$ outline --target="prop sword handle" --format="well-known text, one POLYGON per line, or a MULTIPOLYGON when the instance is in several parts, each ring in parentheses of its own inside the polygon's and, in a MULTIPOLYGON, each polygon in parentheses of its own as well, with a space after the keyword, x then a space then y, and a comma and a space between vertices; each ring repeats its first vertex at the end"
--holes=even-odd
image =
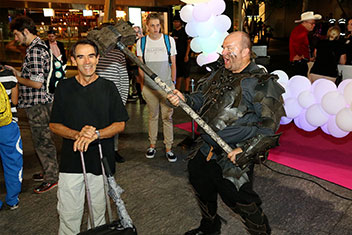
MULTIPOLYGON (((217 135, 215 131, 213 131, 211 127, 195 112, 192 108, 183 101, 180 98, 180 102, 179 105, 191 118, 195 120, 200 127, 227 153, 231 153, 232 149, 222 138, 217 135)), ((119 41, 117 44, 118 49, 119 49, 134 62, 152 79, 156 82, 158 86, 162 88, 167 94, 172 93, 172 89, 165 83, 152 71, 133 54, 123 43, 119 41)))

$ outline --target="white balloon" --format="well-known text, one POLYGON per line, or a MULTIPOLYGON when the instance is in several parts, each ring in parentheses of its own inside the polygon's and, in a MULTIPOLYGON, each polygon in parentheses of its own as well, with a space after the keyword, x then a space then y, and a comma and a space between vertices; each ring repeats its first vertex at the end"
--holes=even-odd
POLYGON ((324 125, 328 120, 329 119, 329 115, 323 110, 320 104, 314 104, 307 109, 306 115, 306 119, 310 125, 317 126, 317 127, 320 126, 324 125))
POLYGON ((352 82, 351 82, 345 86, 343 94, 346 102, 347 104, 348 105, 352 105, 352 82))
POLYGON ((207 60, 207 55, 206 55, 203 53, 202 53, 198 55, 196 59, 196 61, 199 66, 204 66, 202 65, 206 64, 207 60))
POLYGON ((292 118, 288 118, 284 116, 282 116, 280 122, 281 125, 285 125, 291 122, 292 120, 292 118))
POLYGON ((196 22, 194 27, 197 34, 198 35, 201 37, 208 37, 213 34, 214 30, 215 32, 214 21, 214 17, 210 17, 209 20, 202 22, 196 22))
POLYGON ((336 118, 336 122, 338 127, 342 130, 348 132, 352 131, 352 110, 349 108, 344 108, 337 113, 336 118))
POLYGON ((184 22, 188 22, 192 21, 193 15, 192 17, 193 11, 194 6, 192 5, 185 5, 180 11, 180 17, 184 22))
POLYGON ((290 90, 291 93, 293 97, 298 97, 301 92, 308 90, 310 90, 311 86, 311 83, 309 79, 303 76, 299 75, 296 75, 292 77, 288 82, 286 90, 290 90))
POLYGON ((197 38, 193 38, 191 41, 190 46, 193 51, 193 52, 198 53, 202 52, 201 42, 199 41, 199 37, 195 37, 197 38))
POLYGON ((280 70, 276 70, 270 73, 273 74, 274 74, 278 76, 280 78, 277 81, 278 83, 286 89, 286 88, 288 81, 289 81, 288 76, 284 71, 280 70))
POLYGON ((346 136, 350 133, 345 131, 344 131, 339 128, 336 123, 335 116, 331 116, 329 120, 328 121, 327 126, 329 131, 331 135, 337 138, 341 138, 346 136))
POLYGON ((344 89, 351 81, 352 83, 352 79, 346 79, 342 81, 338 86, 337 90, 342 94, 344 93, 344 89))
POLYGON ((336 90, 337 91, 332 91, 325 94, 322 99, 321 104, 325 112, 326 111, 328 113, 332 115, 336 115, 339 111, 345 107, 346 107, 346 103, 343 95, 341 94, 336 90))
POLYGON ((313 87, 312 92, 313 93, 317 103, 320 103, 322 99, 323 96, 327 93, 331 91, 336 91, 337 88, 336 87, 335 83, 329 80, 325 79, 319 79, 317 84, 313 87))
POLYGON ((294 118, 298 116, 302 110, 301 106, 298 104, 297 99, 293 98, 289 98, 285 100, 284 106, 287 118, 294 118))
POLYGON ((197 27, 196 23, 193 21, 191 21, 187 23, 185 27, 185 30, 188 36, 189 35, 191 37, 197 37, 198 35, 196 31, 196 27, 197 27))
POLYGON ((327 123, 321 126, 320 127, 323 132, 329 135, 331 135, 329 131, 328 130, 328 124, 329 120, 327 123))
POLYGON ((206 21, 210 18, 212 13, 211 14, 211 9, 207 3, 201 3, 199 4, 195 4, 194 7, 193 12, 193 16, 194 20, 199 21, 197 22, 202 22, 206 21))
POLYGON ((308 132, 310 132, 315 130, 319 127, 313 126, 307 121, 305 115, 306 117, 306 110, 303 110, 298 117, 295 118, 295 124, 300 128, 308 132), (296 119, 297 119, 297 123, 299 123, 299 127, 296 123, 296 119))
POLYGON ((208 2, 209 7, 211 10, 214 16, 215 15, 219 15, 223 13, 225 11, 226 5, 224 0, 210 0, 212 1, 208 2))
POLYGON ((299 96, 298 97, 298 101, 299 105, 303 108, 307 108, 314 104, 315 104, 315 99, 314 95, 309 91, 311 90, 308 90, 301 92, 299 96))
POLYGON ((219 32, 225 32, 229 30, 231 26, 231 20, 228 16, 224 15, 220 15, 215 17, 215 29, 219 32))

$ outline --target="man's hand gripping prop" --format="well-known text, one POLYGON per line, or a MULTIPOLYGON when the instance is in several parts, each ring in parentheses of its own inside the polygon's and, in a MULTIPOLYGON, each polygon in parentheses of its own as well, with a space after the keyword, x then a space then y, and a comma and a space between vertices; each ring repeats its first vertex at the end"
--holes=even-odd
MULTIPOLYGON (((115 27, 111 25, 99 30, 94 30, 89 32, 87 38, 90 40, 95 42, 99 48, 99 53, 103 56, 110 50, 116 46, 120 50, 142 69, 151 79, 168 94, 172 94, 173 90, 166 84, 149 68, 136 57, 126 46, 135 44, 135 31, 125 22, 121 20, 116 23, 115 27)), ((237 179, 234 183, 238 189, 245 183, 250 181, 247 174, 249 162, 254 162, 252 151, 253 153, 256 148, 245 148, 241 154, 237 155, 236 160, 232 162, 227 158, 222 160, 232 164, 231 168, 235 168, 237 173, 236 172, 237 179), (233 167, 234 163, 237 167, 233 167)), ((188 105, 180 98, 179 101, 179 105, 191 118, 195 120, 200 127, 228 154, 232 152, 233 150, 199 115, 188 105)), ((226 175, 224 175, 225 179, 226 175)))

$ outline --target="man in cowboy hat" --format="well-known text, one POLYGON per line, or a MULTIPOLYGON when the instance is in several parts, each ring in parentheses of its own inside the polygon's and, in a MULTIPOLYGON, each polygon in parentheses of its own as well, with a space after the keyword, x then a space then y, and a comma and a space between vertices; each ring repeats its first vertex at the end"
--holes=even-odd
POLYGON ((289 43, 290 60, 292 67, 293 75, 300 75, 307 76, 308 68, 307 62, 311 60, 309 48, 308 33, 314 29, 315 25, 315 21, 320 19, 323 17, 319 14, 316 14, 312 11, 308 11, 301 14, 301 18, 299 20, 295 20, 295 23, 301 23, 295 27, 291 33, 289 43))

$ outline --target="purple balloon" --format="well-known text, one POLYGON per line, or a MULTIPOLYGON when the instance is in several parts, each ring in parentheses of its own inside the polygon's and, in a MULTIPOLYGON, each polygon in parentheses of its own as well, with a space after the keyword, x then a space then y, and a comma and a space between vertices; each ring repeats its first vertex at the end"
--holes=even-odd
POLYGON ((193 11, 193 17, 196 21, 201 22, 207 21, 211 16, 211 10, 212 10, 207 3, 198 3, 200 4, 195 4, 193 11))
POLYGON ((337 138, 342 138, 348 135, 349 133, 350 132, 346 132, 342 130, 337 126, 336 121, 336 116, 333 116, 329 119, 328 124, 328 129, 332 136, 333 136, 337 138))

